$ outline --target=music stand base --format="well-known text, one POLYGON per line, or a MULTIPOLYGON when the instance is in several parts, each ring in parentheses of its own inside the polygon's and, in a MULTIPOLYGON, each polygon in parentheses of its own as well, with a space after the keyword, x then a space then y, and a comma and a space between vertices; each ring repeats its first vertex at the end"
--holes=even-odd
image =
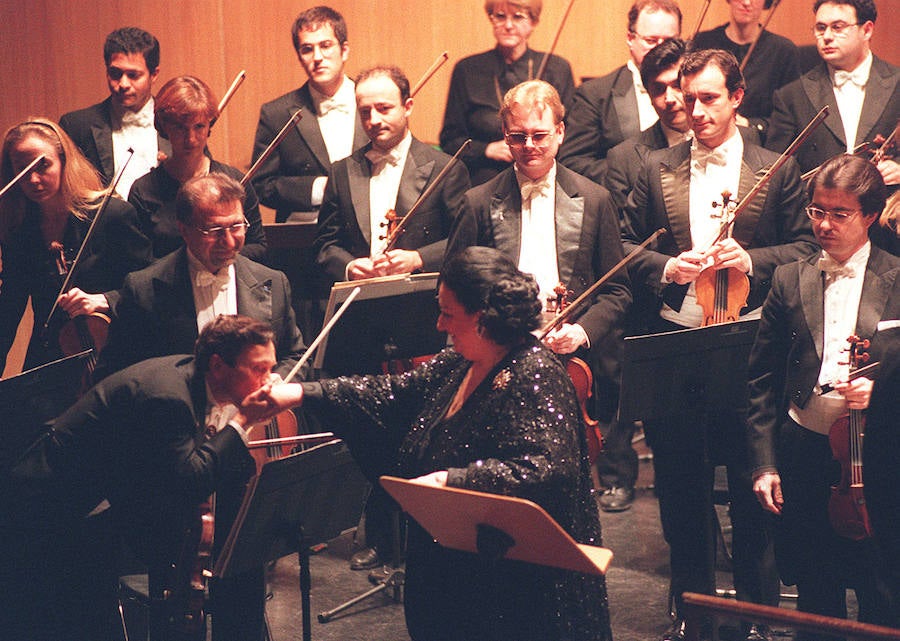
POLYGON ((368 598, 388 589, 393 590, 392 599, 398 603, 402 601, 402 589, 405 579, 405 573, 403 569, 393 569, 384 579, 379 581, 379 584, 369 590, 330 610, 318 614, 317 618, 320 623, 326 623, 333 619, 339 613, 368 598))

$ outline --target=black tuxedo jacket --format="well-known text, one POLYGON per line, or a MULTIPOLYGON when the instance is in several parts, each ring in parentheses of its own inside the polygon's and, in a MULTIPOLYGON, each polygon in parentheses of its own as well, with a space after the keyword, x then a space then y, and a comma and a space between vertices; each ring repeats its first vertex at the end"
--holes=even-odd
POLYGON ((570 169, 602 185, 607 169, 607 154, 610 149, 627 139, 640 133, 638 105, 631 72, 624 64, 606 76, 586 81, 576 91, 575 98, 566 118, 566 134, 557 159, 570 169))
MULTIPOLYGON (((781 266, 776 270, 771 289, 763 308, 759 330, 750 356, 748 376, 750 392, 749 450, 752 469, 777 468, 776 445, 778 432, 787 415, 788 404, 792 402, 799 407, 805 407, 817 382, 821 367, 824 336, 824 282, 822 273, 817 266, 818 252, 810 257, 781 266)), ((856 335, 872 340, 870 351, 872 362, 900 353, 900 327, 876 331, 880 321, 900 320, 900 259, 873 246, 866 268, 856 327, 856 335)), ((895 397, 889 401, 897 406, 895 397)))
MULTIPOLYGON (((689 207, 690 154, 691 142, 681 144, 649 153, 623 211, 622 232, 626 254, 631 252, 660 227, 668 231, 628 263, 634 289, 643 288, 655 296, 655 308, 646 310, 645 314, 657 314, 663 301, 678 311, 689 286, 662 283, 665 262, 692 247, 689 207)), ((816 246, 809 221, 804 211, 806 199, 796 163, 789 160, 772 178, 737 219, 733 227, 733 236, 750 255, 752 263, 751 289, 746 310, 751 310, 761 305, 769 288, 772 275, 777 265, 795 260, 814 251, 816 246)), ((778 155, 745 141, 738 198, 749 192, 768 167, 777 159, 778 155)))
MULTIPOLYGON (((846 152, 847 143, 827 65, 823 62, 800 78, 777 91, 774 97, 774 105, 766 147, 782 153, 825 104, 830 107, 828 116, 799 148, 794 156, 803 172, 814 169, 833 156, 846 152)), ((874 56, 854 146, 867 141, 871 142, 877 134, 889 136, 900 120, 900 69, 874 56)))
MULTIPOLYGON (((371 168, 365 153, 371 147, 368 145, 333 165, 319 217, 316 242, 317 262, 334 282, 345 280, 346 265, 353 259, 369 255, 371 246, 370 216, 383 214, 370 212, 369 191, 371 168)), ((423 272, 440 271, 451 226, 460 208, 463 196, 470 185, 467 171, 462 163, 455 163, 442 181, 415 212, 396 243, 396 248, 418 251, 423 261, 423 272)), ((451 157, 413 138, 403 170, 395 208, 397 215, 403 217, 449 161, 451 157)))
MULTIPOLYGON (((178 353, 192 353, 198 334, 196 315, 188 265, 186 248, 182 247, 142 270, 129 274, 118 296, 106 346, 102 351, 95 372, 95 381, 144 359, 178 353)), ((278 365, 276 371, 284 376, 306 350, 291 305, 290 285, 283 274, 238 255, 234 261, 238 313, 268 323, 274 331, 278 365)))
MULTIPOLYGON (((302 118, 260 168, 252 182, 262 204, 276 210, 276 222, 285 222, 293 212, 314 212, 317 208, 311 202, 312 184, 317 177, 328 175, 331 164, 307 82, 298 89, 262 105, 254 142, 252 157, 254 162, 258 159, 298 108, 302 114, 302 118)), ((366 144, 368 140, 357 116, 354 136, 353 149, 358 149, 366 144)))
MULTIPOLYGON (((603 276, 622 258, 623 252, 617 233, 618 225, 616 212, 609 194, 604 188, 557 164, 556 214, 556 247, 560 279, 577 297, 603 276)), ((521 246, 521 196, 514 170, 509 168, 488 182, 466 192, 464 206, 448 242, 448 257, 472 245, 495 247, 518 263, 521 246)), ((594 302, 573 320, 584 328, 591 342, 591 353, 599 367, 594 370, 608 381, 618 381, 620 341, 624 314, 631 300, 628 277, 624 269, 619 271, 599 291, 594 302)))
MULTIPOLYGON (((89 107, 64 114, 58 122, 87 158, 101 174, 105 185, 109 185, 115 176, 115 170, 112 139, 111 97, 102 102, 89 107)), ((171 154, 171 144, 157 133, 158 150, 167 156, 171 154)))

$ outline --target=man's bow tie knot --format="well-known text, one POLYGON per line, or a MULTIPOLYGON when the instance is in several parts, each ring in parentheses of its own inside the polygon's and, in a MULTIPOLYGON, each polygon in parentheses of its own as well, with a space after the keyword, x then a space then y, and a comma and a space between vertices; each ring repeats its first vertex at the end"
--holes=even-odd
POLYGON ((215 287, 220 290, 228 286, 230 279, 229 273, 227 268, 223 268, 216 274, 206 271, 198 271, 195 276, 195 282, 198 287, 205 288, 215 287))
POLYGON ((523 179, 520 185, 521 195, 523 203, 529 201, 535 197, 549 194, 550 186, 546 176, 542 178, 537 180, 533 180, 523 179))
POLYGON ((846 264, 841 264, 829 255, 823 255, 818 259, 817 267, 824 273, 833 278, 842 277, 852 278, 856 275, 853 266, 846 264))
POLYGON ((868 77, 860 67, 852 71, 836 70, 834 74, 834 85, 839 88, 844 86, 847 82, 851 82, 860 88, 864 88, 866 86, 868 77))
POLYGON ((324 116, 333 111, 346 114, 352 113, 350 107, 344 102, 340 101, 335 98, 327 98, 320 101, 318 108, 320 116, 324 116))
POLYGON ((126 111, 122 115, 121 121, 123 126, 125 125, 143 128, 152 127, 153 125, 153 111, 142 110, 138 112, 126 111))
POLYGON ((725 151, 721 146, 714 149, 710 149, 706 147, 698 145, 696 148, 692 149, 692 159, 698 167, 704 169, 710 165, 715 165, 723 167, 727 165, 727 156, 725 151))
POLYGON ((381 164, 388 164, 395 166, 399 164, 401 155, 400 150, 396 146, 387 152, 383 152, 374 148, 369 150, 365 154, 366 158, 372 163, 373 167, 379 166, 381 164))

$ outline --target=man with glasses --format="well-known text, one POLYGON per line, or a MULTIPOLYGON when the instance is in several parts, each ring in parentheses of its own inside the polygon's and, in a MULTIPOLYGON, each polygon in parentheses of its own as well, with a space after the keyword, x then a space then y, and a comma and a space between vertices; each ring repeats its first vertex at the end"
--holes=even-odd
POLYGON ((245 242, 247 223, 243 211, 244 188, 235 179, 219 172, 185 181, 176 198, 177 223, 185 245, 145 269, 129 274, 121 290, 107 295, 113 312, 107 344, 101 353, 94 377, 98 380, 133 363, 152 357, 190 352, 201 329, 220 314, 240 314, 270 323, 274 333, 278 363, 274 371, 282 375, 290 371, 305 349, 290 303, 290 286, 285 275, 253 261, 239 254, 245 242))
MULTIPOLYGON (((556 90, 546 82, 534 80, 520 84, 505 94, 500 113, 506 140, 514 159, 514 165, 488 182, 468 191, 448 243, 448 257, 472 245, 495 247, 512 258, 522 271, 535 275, 543 302, 556 297, 556 287, 562 283, 572 301, 609 271, 623 257, 618 235, 618 216, 608 191, 556 162, 556 155, 565 135, 564 108, 556 90)), ((627 274, 623 269, 611 277, 597 292, 592 302, 548 335, 544 342, 557 354, 584 354, 589 359, 605 420, 611 419, 617 400, 622 321, 631 299, 627 274)))
POLYGON ((297 110, 302 111, 302 118, 263 164, 253 179, 253 185, 262 204, 276 210, 276 222, 284 222, 291 218, 314 220, 323 198, 329 169, 332 163, 348 155, 365 144, 366 139, 356 114, 353 83, 343 72, 349 53, 346 21, 340 14, 329 7, 317 6, 302 12, 296 19, 291 31, 293 45, 308 81, 300 87, 262 106, 255 137, 252 157, 254 162, 262 155, 282 128, 297 110))
MULTIPOLYGON (((885 204, 886 188, 879 172, 869 161, 841 154, 825 162, 806 188, 812 202, 806 209, 822 251, 776 269, 749 362, 750 400, 748 439, 755 493, 762 507, 780 516, 777 558, 784 582, 797 585, 799 611, 835 617, 847 617, 845 590, 854 588, 859 606, 859 621, 896 627, 900 624, 896 608, 891 607, 872 538, 839 536, 829 515, 830 487, 839 481, 829 436, 836 421, 847 416, 849 410, 866 410, 873 395, 873 378, 864 375, 849 381, 848 338, 851 334, 870 341, 870 362, 881 361, 886 353, 897 353, 900 337, 896 319, 900 318, 900 260, 870 244, 867 230, 876 221, 885 204)), ((813 636, 798 631, 797 641, 809 641, 813 636)), ((846 432, 843 447, 851 447, 846 432)), ((896 407, 896 397, 887 401, 896 407)))
POLYGON ((585 81, 578 89, 567 119, 567 137, 560 150, 559 160, 565 166, 602 185, 607 169, 606 154, 612 147, 650 127, 657 121, 657 116, 640 76, 640 65, 648 51, 663 41, 680 35, 682 19, 680 8, 674 0, 637 0, 628 11, 627 45, 630 53, 629 61, 606 76, 585 81))
MULTIPOLYGON (((870 49, 877 13, 874 0, 816 0, 814 7, 815 19, 813 30, 822 63, 801 77, 776 92, 767 147, 782 152, 823 106, 828 105, 830 109, 828 117, 798 149, 795 157, 804 173, 814 169, 838 153, 852 153, 867 142, 877 148, 876 136, 889 137, 900 120, 900 68, 874 56, 870 49)), ((900 165, 890 156, 879 162, 878 168, 888 185, 900 184, 900 165)))
MULTIPOLYGON (((744 82, 734 55, 720 50, 702 50, 685 55, 678 75, 686 109, 691 118, 694 140, 648 153, 623 211, 623 241, 629 253, 660 227, 669 232, 633 258, 629 266, 635 297, 654 302, 636 322, 653 334, 699 327, 705 324, 696 282, 705 269, 728 269, 748 277, 749 294, 741 319, 757 316, 776 266, 802 257, 815 250, 797 165, 789 159, 735 219, 730 233, 717 240, 730 216, 731 205, 741 201, 778 156, 746 140, 736 126, 736 115, 742 101, 744 82)), ((663 639, 677 641, 684 639, 682 592, 715 593, 715 528, 708 527, 715 465, 726 465, 731 502, 735 588, 740 599, 773 605, 778 601, 778 581, 766 559, 771 557, 765 516, 752 495, 744 439, 744 406, 709 417, 703 408, 687 403, 667 417, 644 421, 644 430, 654 455, 655 483, 664 535, 670 547, 671 589, 679 619, 663 639)), ((766 639, 766 630, 755 628, 746 637, 752 641, 766 639)))

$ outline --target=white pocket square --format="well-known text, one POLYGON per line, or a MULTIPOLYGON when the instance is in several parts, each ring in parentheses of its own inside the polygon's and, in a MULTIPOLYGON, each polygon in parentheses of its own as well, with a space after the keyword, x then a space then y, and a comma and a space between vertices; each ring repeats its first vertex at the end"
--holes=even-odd
POLYGON ((900 327, 900 319, 896 320, 886 320, 878 322, 876 331, 879 332, 900 327))

